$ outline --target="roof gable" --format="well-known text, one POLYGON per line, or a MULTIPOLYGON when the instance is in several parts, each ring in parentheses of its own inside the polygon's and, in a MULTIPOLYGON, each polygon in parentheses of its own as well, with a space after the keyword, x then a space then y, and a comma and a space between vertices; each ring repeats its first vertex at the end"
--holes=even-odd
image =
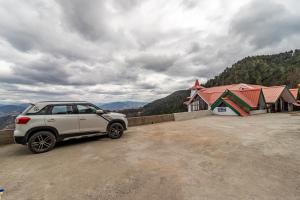
MULTIPOLYGON (((253 107, 250 107, 252 106, 247 103, 252 101, 249 100, 248 98, 245 102, 246 97, 235 91, 235 92, 230 90, 226 90, 226 91, 222 93, 222 94, 211 106, 212 109, 219 105, 223 98, 234 99, 235 104, 239 104, 247 110, 251 110, 253 107), (228 98, 228 96, 230 96, 233 98, 228 98)), ((256 107, 258 106, 254 106, 254 109, 256 107)))
POLYGON ((233 110, 235 111, 233 112, 235 112, 241 116, 246 116, 250 115, 241 108, 234 102, 228 98, 222 98, 223 102, 233 110))
POLYGON ((257 107, 259 102, 259 98, 261 94, 261 89, 247 89, 243 90, 229 90, 241 99, 250 106, 250 107, 255 108, 257 107))
POLYGON ((283 86, 275 86, 273 87, 263 88, 263 93, 265 97, 266 103, 275 103, 277 101, 285 87, 283 86))
POLYGON ((286 102, 292 103, 296 102, 296 100, 293 95, 286 87, 287 86, 272 86, 274 87, 263 88, 263 93, 265 97, 266 103, 275 103, 280 97, 284 98, 286 102))
POLYGON ((292 88, 294 89, 289 89, 289 90, 292 94, 296 100, 300 99, 300 93, 299 95, 300 92, 298 88, 292 88))
POLYGON ((209 93, 203 92, 201 89, 199 92, 198 90, 198 94, 207 104, 211 105, 224 93, 222 92, 209 93))

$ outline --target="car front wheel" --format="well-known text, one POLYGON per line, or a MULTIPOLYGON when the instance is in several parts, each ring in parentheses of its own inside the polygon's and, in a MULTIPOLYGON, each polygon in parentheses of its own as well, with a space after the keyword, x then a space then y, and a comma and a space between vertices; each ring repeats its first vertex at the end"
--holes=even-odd
POLYGON ((109 128, 108 132, 108 136, 113 139, 117 139, 121 137, 123 135, 124 129, 123 125, 120 123, 112 123, 109 128))
POLYGON ((56 142, 56 138, 55 137, 51 132, 45 131, 41 131, 36 133, 35 133, 29 138, 28 143, 28 147, 31 152, 36 153, 43 153, 52 150, 54 147, 56 142))

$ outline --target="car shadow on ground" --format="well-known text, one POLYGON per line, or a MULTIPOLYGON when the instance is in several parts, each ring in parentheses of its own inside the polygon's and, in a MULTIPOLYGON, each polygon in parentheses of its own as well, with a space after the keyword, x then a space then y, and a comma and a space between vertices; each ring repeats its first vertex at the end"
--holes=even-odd
POLYGON ((76 145, 84 143, 93 142, 104 139, 108 139, 108 136, 104 135, 102 136, 98 136, 86 137, 66 140, 67 141, 61 141, 56 143, 55 148, 61 148, 69 146, 76 145))
MULTIPOLYGON (((87 137, 75 139, 69 139, 71 140, 57 142, 53 150, 50 151, 55 151, 55 149, 58 149, 71 146, 74 145, 78 145, 86 143, 96 142, 100 140, 110 139, 105 135, 102 136, 97 136, 87 137)), ((14 156, 19 156, 34 155, 33 153, 29 151, 27 147, 22 145, 16 144, 14 144, 17 148, 13 153, 14 156)), ((49 153, 50 152, 45 152, 45 154, 49 153)), ((43 152, 42 154, 44 154, 43 152)))

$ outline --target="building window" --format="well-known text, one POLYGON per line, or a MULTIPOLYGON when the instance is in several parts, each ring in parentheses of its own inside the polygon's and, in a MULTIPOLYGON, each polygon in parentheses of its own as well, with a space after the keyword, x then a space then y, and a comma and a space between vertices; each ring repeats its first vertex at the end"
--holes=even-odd
POLYGON ((192 103, 192 111, 198 111, 199 109, 199 101, 198 100, 193 102, 192 103))
POLYGON ((218 112, 226 112, 226 107, 219 107, 217 108, 218 112))

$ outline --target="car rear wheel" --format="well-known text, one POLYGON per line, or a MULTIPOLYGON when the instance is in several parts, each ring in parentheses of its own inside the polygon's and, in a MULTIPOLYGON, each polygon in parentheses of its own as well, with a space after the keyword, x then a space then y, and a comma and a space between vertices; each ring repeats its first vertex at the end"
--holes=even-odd
POLYGON ((55 135, 50 132, 46 131, 41 131, 36 133, 35 133, 29 138, 28 143, 28 147, 31 152, 36 153, 43 153, 51 150, 54 148, 56 141, 55 135))
POLYGON ((108 135, 109 137, 113 139, 117 139, 121 137, 123 135, 124 129, 123 125, 120 123, 112 123, 109 128, 108 135))

